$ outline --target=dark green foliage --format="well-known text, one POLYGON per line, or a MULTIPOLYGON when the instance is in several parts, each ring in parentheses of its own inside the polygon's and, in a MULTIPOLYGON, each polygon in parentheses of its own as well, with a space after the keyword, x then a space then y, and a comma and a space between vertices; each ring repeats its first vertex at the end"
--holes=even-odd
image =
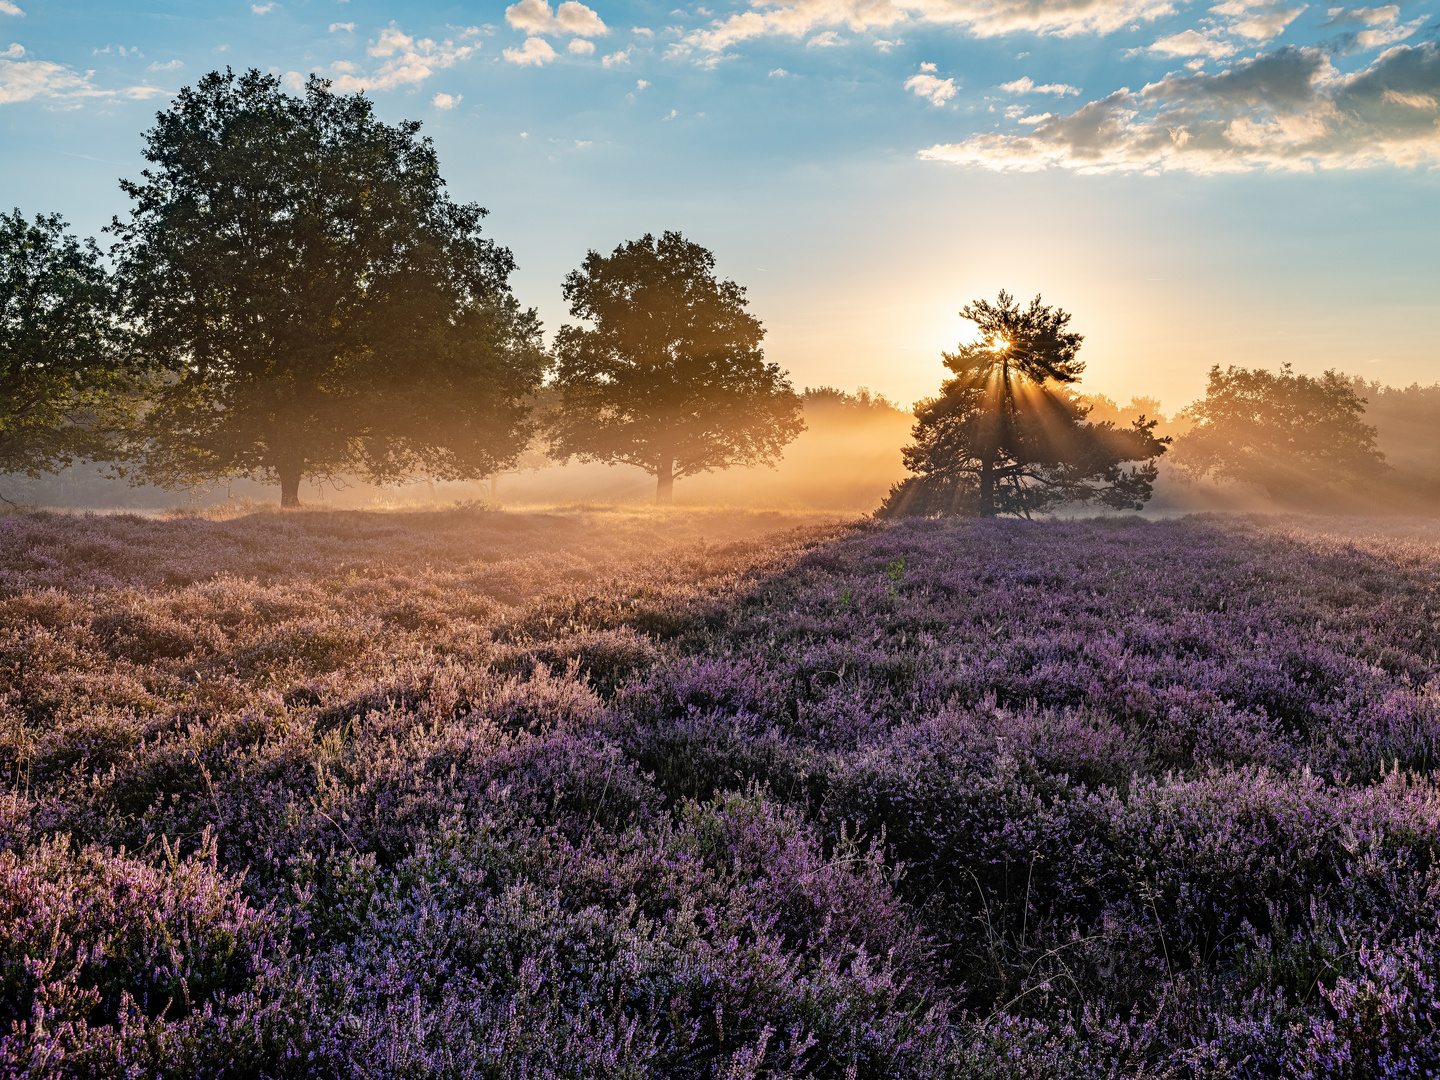
POLYGON ((115 295, 96 244, 65 234, 66 224, 58 215, 37 215, 32 224, 17 210, 0 217, 0 473, 22 473, 32 477, 59 470, 78 460, 111 460, 118 450, 115 434, 132 420, 136 371, 117 320, 115 295))
POLYGON ((378 483, 422 476, 448 479, 477 478, 515 461, 532 430, 524 400, 545 372, 537 319, 509 293, 512 254, 479 235, 482 207, 452 202, 444 192, 433 144, 418 137, 419 122, 384 125, 363 96, 334 95, 325 81, 312 78, 302 98, 283 94, 278 79, 251 71, 240 77, 214 72, 180 94, 146 137, 144 181, 122 185, 135 204, 128 221, 116 221, 131 312, 141 324, 143 347, 174 374, 159 391, 143 428, 146 477, 175 486, 239 474, 281 481, 283 504, 294 505, 300 479, 353 472, 378 483))
POLYGON ((803 429, 800 400, 777 365, 763 361, 761 323, 746 311, 745 290, 734 282, 715 279, 713 254, 674 232, 666 232, 658 241, 650 234, 617 247, 608 257, 590 250, 582 267, 567 276, 563 290, 573 316, 591 321, 593 328, 566 325, 557 333, 558 380, 564 394, 552 424, 551 447, 555 456, 632 464, 657 476, 657 498, 669 500, 675 478, 738 465, 773 464, 783 447, 803 429))
POLYGON ((1140 418, 1127 430, 1110 422, 1086 423, 1087 408, 1064 388, 1078 381, 1085 365, 1076 358, 1083 337, 1068 330, 1069 313, 1042 304, 1039 295, 1023 310, 1002 290, 995 305, 981 299, 965 307, 960 314, 978 325, 982 340, 943 354, 945 366, 956 375, 943 383, 940 396, 916 405, 915 444, 903 450, 905 465, 917 475, 895 486, 881 511, 887 516, 926 516, 951 514, 1028 515, 1068 503, 1095 503, 1115 509, 1138 509, 1150 496, 1157 469, 1154 462, 1169 440, 1154 438, 1155 421, 1140 418))
POLYGON ((1366 400, 1358 395, 1354 383, 1330 370, 1318 377, 1295 374, 1287 363, 1278 373, 1257 369, 1211 367, 1205 398, 1185 410, 1196 426, 1176 441, 1174 464, 1182 476, 1197 479, 1205 477, 1254 485, 1273 498, 1296 500, 1352 491, 1381 477, 1388 469, 1376 445, 1376 429, 1363 422, 1366 400))

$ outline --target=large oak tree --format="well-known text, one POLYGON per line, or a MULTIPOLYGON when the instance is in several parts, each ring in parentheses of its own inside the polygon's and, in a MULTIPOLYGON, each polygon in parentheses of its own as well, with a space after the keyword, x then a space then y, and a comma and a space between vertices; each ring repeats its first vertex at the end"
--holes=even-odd
POLYGON ((1157 472, 1155 461, 1170 440, 1154 437, 1156 422, 1142 417, 1128 428, 1086 421, 1087 407, 1067 388, 1079 381, 1085 365, 1077 356, 1083 337, 1069 329, 1070 314, 1042 303, 1039 295, 1023 309, 1003 290, 994 304, 978 299, 959 313, 976 324, 980 339, 941 356, 954 377, 943 382, 940 396, 916 404, 915 443, 902 451, 906 467, 917 475, 894 486, 882 510, 891 515, 974 514, 1027 516, 1068 503, 1095 503, 1115 509, 1137 509, 1150 497, 1157 472))
POLYGON ((67 234, 65 222, 57 215, 38 215, 30 222, 18 209, 0 217, 0 473, 38 476, 84 460, 112 460, 121 449, 117 437, 133 420, 138 368, 118 316, 115 292, 96 245, 67 234))
POLYGON ((122 184, 134 203, 129 218, 115 221, 129 306, 145 350, 171 370, 143 423, 144 476, 174 486, 239 474, 280 481, 283 506, 297 506, 300 480, 352 473, 379 483, 419 477, 471 479, 507 466, 524 449, 532 430, 526 398, 543 376, 546 364, 534 312, 521 310, 507 283, 515 267, 509 251, 480 236, 481 206, 454 203, 445 192, 434 148, 416 122, 382 123, 363 95, 339 95, 313 76, 301 96, 286 95, 277 79, 252 70, 241 76, 214 72, 180 93, 146 136, 144 179, 122 184))
POLYGON ((738 465, 773 464, 783 447, 803 429, 801 402, 778 365, 766 362, 760 344, 765 330, 746 309, 745 289, 734 282, 715 278, 713 253, 671 231, 657 239, 649 234, 616 247, 608 257, 590 250, 582 266, 566 277, 563 290, 573 316, 589 321, 590 327, 564 325, 557 335, 557 382, 563 393, 551 424, 551 451, 556 457, 632 464, 657 477, 657 501, 671 500, 675 478, 738 465))

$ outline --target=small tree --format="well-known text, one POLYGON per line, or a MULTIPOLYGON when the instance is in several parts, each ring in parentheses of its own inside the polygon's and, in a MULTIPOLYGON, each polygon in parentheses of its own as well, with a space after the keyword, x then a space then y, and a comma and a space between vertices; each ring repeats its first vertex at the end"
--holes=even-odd
POLYGON ((181 92, 146 137, 144 182, 121 184, 135 203, 128 221, 116 221, 130 309, 141 325, 143 347, 171 371, 143 425, 146 477, 176 486, 239 474, 280 481, 282 506, 297 506, 300 480, 354 472, 374 483, 417 478, 472 479, 508 466, 524 448, 532 429, 525 400, 546 371, 538 321, 510 295, 511 253, 479 235, 484 209, 447 198, 432 143, 418 137, 419 123, 382 124, 363 95, 334 95, 325 81, 312 77, 302 98, 283 93, 278 80, 253 70, 242 76, 213 73, 181 92))
POLYGON ((66 233, 66 223, 57 215, 39 215, 30 223, 18 209, 0 217, 0 473, 23 473, 34 478, 82 460, 111 460, 120 451, 115 435, 132 421, 136 370, 116 316, 117 306, 110 280, 93 239, 82 242, 66 233))
POLYGON ((773 464, 783 447, 803 429, 800 400, 778 366, 764 361, 760 343, 764 328, 746 309, 745 290, 732 281, 715 279, 713 254, 674 232, 667 232, 657 241, 652 235, 618 246, 609 257, 590 250, 581 268, 567 276, 563 291, 573 316, 591 321, 593 329, 566 325, 557 334, 558 383, 563 393, 551 425, 551 450, 554 457, 632 464, 657 477, 657 501, 670 502, 675 478, 738 465, 773 464))
POLYGON ((1205 398, 1184 410, 1195 425, 1175 442, 1174 466, 1182 476, 1252 484, 1275 499, 1310 499, 1380 478, 1388 469, 1383 455, 1376 447, 1377 429, 1362 422, 1367 399, 1359 396, 1352 380, 1328 370, 1319 378, 1295 374, 1287 363, 1278 373, 1215 365, 1210 371, 1205 398))
POLYGON ((917 475, 895 485, 880 512, 896 516, 971 513, 982 515, 1011 514, 1027 516, 1069 502, 1095 502, 1116 509, 1138 509, 1150 497, 1157 470, 1154 459, 1164 452, 1168 441, 1154 438, 1155 421, 1140 418, 1128 428, 1118 428, 1111 422, 1087 423, 1088 407, 1065 389, 1079 380, 1084 364, 1076 358, 1083 336, 1067 330, 1070 315, 1042 303, 1039 295, 1023 310, 1002 290, 995 305, 981 299, 963 308, 961 315, 977 324, 981 340, 941 355, 954 377, 943 382, 939 397, 916 404, 915 444, 903 450, 904 465, 917 475))

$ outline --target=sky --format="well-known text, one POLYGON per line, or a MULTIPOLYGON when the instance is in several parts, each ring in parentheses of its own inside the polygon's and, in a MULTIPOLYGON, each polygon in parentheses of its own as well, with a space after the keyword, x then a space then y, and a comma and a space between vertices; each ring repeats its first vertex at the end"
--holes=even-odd
POLYGON ((94 235, 129 206, 116 181, 142 170, 142 135, 174 92, 211 70, 261 68, 297 90, 312 71, 371 97, 384 120, 419 119, 435 142, 452 196, 488 207, 487 231, 516 254, 515 293, 554 330, 567 320, 560 282, 590 251, 672 228, 714 251, 719 273, 740 282, 767 330, 766 351, 801 386, 869 387, 905 404, 934 393, 944 373, 939 353, 972 336, 958 309, 1002 289, 1064 307, 1085 339, 1083 391, 1158 397, 1168 413, 1201 396, 1211 364, 1343 371, 1394 385, 1440 382, 1440 0, 1346 9, 1288 0, 717 0, 681 6, 637 0, 449 4, 371 0, 70 3, 0 0, 0 207, 62 214, 81 235, 94 235))

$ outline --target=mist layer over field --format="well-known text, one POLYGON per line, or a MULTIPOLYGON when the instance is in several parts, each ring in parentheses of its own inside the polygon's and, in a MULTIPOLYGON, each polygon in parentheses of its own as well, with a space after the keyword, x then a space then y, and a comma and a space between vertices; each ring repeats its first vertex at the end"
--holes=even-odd
MULTIPOLYGON (((916 419, 910 412, 861 388, 855 395, 827 389, 805 391, 805 431, 785 448, 774 467, 733 468, 685 478, 675 486, 678 505, 694 507, 867 513, 876 509, 894 484, 909 476, 900 457, 916 419)), ((1433 387, 1392 388, 1356 381, 1357 390, 1368 400, 1364 419, 1377 428, 1379 446, 1392 470, 1362 489, 1276 502, 1251 485, 1178 478, 1167 457, 1159 459, 1160 476, 1147 510, 1163 514, 1211 510, 1266 512, 1434 513, 1440 506, 1440 389, 1433 387)), ((532 449, 516 468, 476 482, 423 481, 379 488, 345 476, 303 483, 301 497, 306 504, 347 509, 450 507, 458 502, 524 508, 582 505, 633 506, 654 502, 656 478, 633 466, 555 462, 532 449)), ((20 504, 78 509, 197 510, 224 506, 228 515, 275 501, 276 487, 251 480, 216 481, 189 491, 130 485, 106 476, 103 467, 80 465, 50 477, 1 476, 0 495, 20 504)), ((1122 405, 1103 396, 1085 397, 1093 421, 1112 421, 1123 428, 1143 416, 1160 421, 1156 434, 1177 439, 1192 428, 1187 417, 1152 398, 1138 397, 1122 405)))
POLYGON ((16 515, 0 519, 0 761, 9 781, 0 820, 6 1069, 93 1075, 893 1076, 1414 1075, 1440 1058, 1436 761, 1440 743, 1440 532, 1429 522, 1211 517, 1164 521, 847 523, 814 515, 589 512, 546 515, 457 510, 441 513, 265 512, 226 520, 16 515))

